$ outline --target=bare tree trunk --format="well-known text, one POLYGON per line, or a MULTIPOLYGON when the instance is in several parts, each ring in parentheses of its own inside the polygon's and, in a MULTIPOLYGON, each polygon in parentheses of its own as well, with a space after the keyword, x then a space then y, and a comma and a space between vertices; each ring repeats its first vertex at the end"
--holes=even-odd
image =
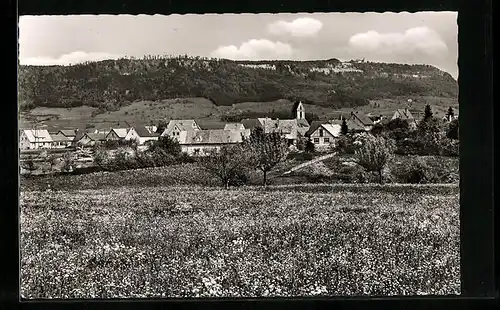
POLYGON ((227 179, 225 183, 226 183, 225 186, 226 190, 230 189, 229 188, 229 179, 227 179))
POLYGON ((267 171, 263 171, 263 186, 266 187, 267 183, 267 171))
POLYGON ((379 179, 379 183, 382 184, 383 184, 382 170, 380 170, 378 171, 379 179))

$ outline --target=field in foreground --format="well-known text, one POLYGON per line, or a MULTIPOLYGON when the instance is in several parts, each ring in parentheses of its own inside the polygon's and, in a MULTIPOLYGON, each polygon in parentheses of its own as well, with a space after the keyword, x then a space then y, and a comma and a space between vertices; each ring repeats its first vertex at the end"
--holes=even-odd
POLYGON ((265 191, 258 187, 241 188, 229 191, 206 187, 126 187, 95 190, 21 191, 21 295, 26 298, 195 297, 309 296, 318 295, 396 295, 419 294, 460 294, 459 255, 459 191, 457 185, 303 185, 299 186, 272 186, 265 191))

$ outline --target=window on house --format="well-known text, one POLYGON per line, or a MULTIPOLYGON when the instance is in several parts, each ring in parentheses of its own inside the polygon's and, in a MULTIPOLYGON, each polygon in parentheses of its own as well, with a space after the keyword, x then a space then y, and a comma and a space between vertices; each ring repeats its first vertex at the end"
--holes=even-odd
POLYGON ((320 137, 323 137, 323 130, 321 129, 320 128, 319 133, 320 137))
POLYGON ((314 138, 313 140, 315 144, 319 143, 319 138, 314 138))
POLYGON ((200 149, 199 148, 195 148, 197 149, 194 149, 194 154, 199 154, 200 153, 200 149))
POLYGON ((330 143, 330 142, 329 138, 324 138, 324 142, 326 143, 330 143))

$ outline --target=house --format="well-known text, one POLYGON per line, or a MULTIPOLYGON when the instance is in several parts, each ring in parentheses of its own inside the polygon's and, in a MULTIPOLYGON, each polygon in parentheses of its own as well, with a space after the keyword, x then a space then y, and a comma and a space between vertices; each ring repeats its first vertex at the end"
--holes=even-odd
POLYGON ((59 135, 64 135, 64 136, 72 139, 73 140, 75 138, 78 131, 78 129, 62 129, 64 130, 60 130, 56 133, 59 135))
POLYGON ((240 130, 225 130, 217 129, 215 130, 196 130, 182 131, 179 133, 178 140, 182 151, 193 156, 206 156, 213 150, 219 150, 222 146, 227 145, 242 143, 244 138, 250 135, 250 129, 240 130))
POLYGON ((177 138, 179 137, 179 133, 183 131, 190 131, 201 130, 200 126, 197 124, 195 120, 170 120, 166 128, 161 135, 162 136, 168 135, 169 136, 173 138, 177 138))
POLYGON ((25 129, 20 132, 19 143, 20 149, 23 150, 40 149, 44 149, 51 148, 53 143, 52 137, 46 129, 25 129))
MULTIPOLYGON (((265 133, 278 132, 288 141, 288 145, 292 145, 296 143, 296 142, 302 134, 299 131, 299 125, 297 119, 289 119, 285 120, 275 119, 275 120, 268 118, 258 118, 265 133)), ((304 131, 304 135, 308 130, 304 131)))
POLYGON ((78 146, 92 146, 97 145, 106 141, 106 135, 103 133, 90 133, 86 132, 79 135, 78 134, 74 141, 78 146))
MULTIPOLYGON (((361 127, 363 127, 365 131, 370 131, 372 128, 374 124, 372 120, 367 116, 363 113, 358 111, 352 111, 350 115, 346 120, 351 123, 355 123, 361 127)), ((352 126, 355 127, 359 127, 357 126, 352 126)), ((348 124, 349 127, 349 123, 348 124)))
POLYGON ((71 146, 72 142, 74 137, 69 137, 65 135, 60 131, 55 134, 52 134, 51 136, 53 141, 52 146, 54 148, 66 148, 71 146))
POLYGON ((243 124, 241 123, 228 123, 224 126, 224 130, 244 130, 245 128, 243 124))
POLYGON ((414 117, 408 108, 404 108, 406 109, 397 109, 394 113, 391 119, 392 120, 399 118, 400 119, 408 121, 410 128, 415 128, 416 126, 416 122, 414 117))
POLYGON ((330 123, 322 122, 320 123, 315 123, 313 127, 308 131, 307 135, 313 143, 318 150, 324 149, 328 149, 330 147, 335 146, 337 138, 340 136, 341 128, 341 123, 330 123))
POLYGON ((157 141, 160 135, 153 131, 148 129, 146 126, 137 126, 133 127, 138 138, 138 144, 141 145, 145 144, 148 141, 157 141))
POLYGON ((125 140, 125 136, 126 137, 129 130, 129 128, 111 128, 111 129, 106 135, 106 140, 125 140))

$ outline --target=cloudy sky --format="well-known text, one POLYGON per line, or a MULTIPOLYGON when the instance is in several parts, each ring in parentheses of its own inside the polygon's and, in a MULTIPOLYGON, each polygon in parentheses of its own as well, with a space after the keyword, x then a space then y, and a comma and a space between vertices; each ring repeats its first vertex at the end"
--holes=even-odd
POLYGON ((457 12, 422 12, 418 13, 327 13, 301 14, 233 14, 187 15, 138 15, 21 16, 19 20, 19 55, 21 64, 45 65, 52 64, 73 64, 81 61, 109 59, 127 56, 141 57, 145 55, 185 55, 237 59, 280 59, 307 60, 337 58, 341 60, 359 59, 364 58, 370 61, 390 62, 416 64, 420 63, 433 65, 449 73, 456 78, 458 74, 457 61, 458 53, 457 32, 457 12))

